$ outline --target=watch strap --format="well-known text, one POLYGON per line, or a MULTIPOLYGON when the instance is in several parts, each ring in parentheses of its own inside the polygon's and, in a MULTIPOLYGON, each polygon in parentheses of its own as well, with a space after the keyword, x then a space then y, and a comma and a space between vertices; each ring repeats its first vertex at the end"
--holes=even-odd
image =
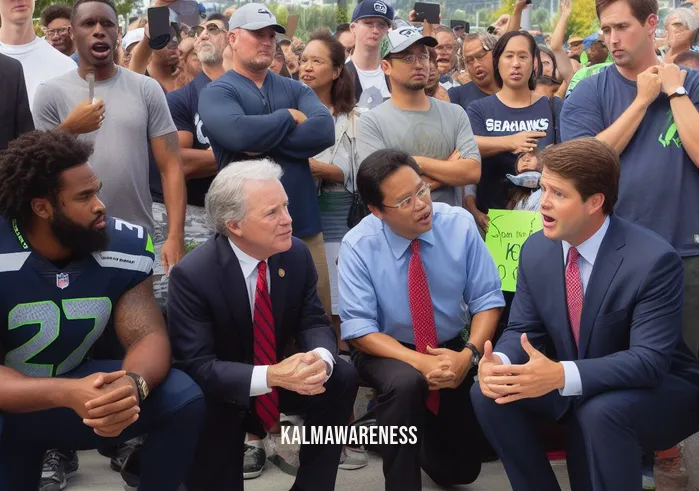
POLYGON ((472 343, 466 343, 464 347, 470 350, 471 350, 473 354, 473 358, 472 363, 475 366, 477 366, 480 360, 481 356, 480 352, 478 350, 472 343))
POLYGON ((126 375, 132 378, 136 384, 138 397, 139 401, 139 406, 146 397, 143 390, 142 383, 144 382, 143 378, 139 375, 133 372, 127 372, 126 375))

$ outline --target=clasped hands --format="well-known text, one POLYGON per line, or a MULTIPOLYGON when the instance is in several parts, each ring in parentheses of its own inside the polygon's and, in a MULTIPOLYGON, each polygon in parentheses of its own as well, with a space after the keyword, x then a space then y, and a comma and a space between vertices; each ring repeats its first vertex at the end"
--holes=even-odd
POLYGON ((420 359, 417 368, 424 377, 428 383, 429 390, 438 390, 446 388, 456 388, 461 384, 472 365, 472 359, 473 355, 471 351, 467 349, 460 352, 445 348, 433 348, 427 345, 426 353, 419 353, 420 359))
POLYGON ((492 343, 487 340, 484 350, 484 355, 479 364, 478 380, 482 393, 499 404, 505 404, 523 399, 540 397, 554 390, 563 388, 565 384, 565 374, 562 364, 549 359, 531 345, 525 333, 521 335, 521 345, 530 358, 527 363, 520 365, 504 365, 500 357, 493 353, 492 343))
POLYGON ((74 411, 83 419, 83 423, 92 428, 97 435, 104 437, 116 437, 131 424, 138 420, 140 411, 138 391, 135 381, 123 370, 109 373, 96 373, 80 379, 70 379, 66 392, 67 401, 65 405, 74 411))
POLYGON ((326 381, 329 368, 328 365, 318 353, 314 351, 310 351, 305 353, 298 353, 293 355, 274 365, 269 366, 267 370, 267 383, 268 387, 280 387, 297 393, 303 395, 316 395, 324 393, 326 389, 324 385, 326 381))

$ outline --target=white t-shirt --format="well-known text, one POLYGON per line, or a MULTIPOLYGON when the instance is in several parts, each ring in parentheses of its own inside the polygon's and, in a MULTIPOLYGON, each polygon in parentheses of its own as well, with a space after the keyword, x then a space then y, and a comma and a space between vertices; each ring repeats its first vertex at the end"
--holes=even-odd
POLYGON ((30 108, 33 108, 34 95, 38 86, 42 83, 77 68, 76 63, 69 57, 52 47, 48 42, 36 36, 32 42, 22 45, 11 45, 0 43, 0 52, 19 61, 22 65, 26 84, 30 108))
POLYGON ((383 98, 390 98, 391 95, 386 82, 385 74, 380 65, 377 69, 369 71, 362 70, 355 66, 363 91, 374 87, 380 90, 383 98))

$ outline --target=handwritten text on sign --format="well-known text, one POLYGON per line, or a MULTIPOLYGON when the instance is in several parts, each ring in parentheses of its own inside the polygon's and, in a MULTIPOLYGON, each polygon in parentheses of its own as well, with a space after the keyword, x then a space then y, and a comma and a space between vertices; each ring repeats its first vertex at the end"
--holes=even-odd
POLYGON ((514 292, 516 288, 518 265, 521 246, 531 234, 542 228, 541 217, 538 212, 513 210, 495 210, 491 209, 488 214, 490 219, 488 231, 486 237, 486 245, 496 263, 502 284, 502 290, 514 292))

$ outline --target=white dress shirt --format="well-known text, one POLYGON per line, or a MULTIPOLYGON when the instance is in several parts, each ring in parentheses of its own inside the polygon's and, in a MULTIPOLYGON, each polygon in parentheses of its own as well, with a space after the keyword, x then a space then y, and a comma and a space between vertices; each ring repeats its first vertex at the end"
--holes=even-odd
MULTIPOLYGON (((576 247, 579 253, 578 264, 580 272, 584 295, 586 294, 587 288, 600 247, 608 229, 610 220, 608 215, 601 227, 588 239, 576 247)), ((579 370, 574 361, 561 361, 564 371, 565 380, 563 389, 558 390, 562 396, 578 396, 582 395, 582 384, 579 370)), ((572 245, 566 241, 562 241, 562 250, 564 263, 564 267, 567 265, 568 253, 572 245)), ((510 360, 505 354, 498 352, 497 354, 505 365, 511 364, 510 360)))
MULTIPOLYGON (((229 239, 229 243, 239 262, 246 284, 250 306, 250 311, 254 320, 254 309, 255 297, 258 275, 258 265, 260 261, 244 252, 229 239)), ((254 365, 251 381, 250 392, 251 397, 262 395, 273 391, 267 384, 267 365, 254 365)), ((325 362, 328 368, 326 382, 332 374, 335 361, 331 353, 323 347, 319 347, 314 349, 325 362)), ((269 268, 267 268, 266 274, 267 290, 271 293, 271 285, 269 268)), ((268 260, 264 261, 268 264, 268 260)))

